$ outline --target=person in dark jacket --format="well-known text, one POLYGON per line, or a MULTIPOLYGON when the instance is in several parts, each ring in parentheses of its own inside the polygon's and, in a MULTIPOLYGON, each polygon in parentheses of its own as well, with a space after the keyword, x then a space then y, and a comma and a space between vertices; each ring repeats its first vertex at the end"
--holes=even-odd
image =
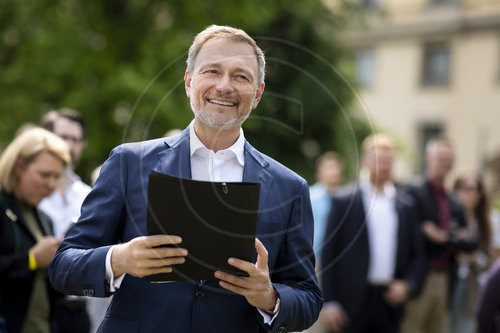
POLYGON ((476 247, 476 242, 470 241, 463 207, 457 198, 449 194, 445 187, 445 181, 453 166, 455 155, 452 143, 446 137, 437 137, 430 140, 426 146, 426 177, 414 180, 407 188, 408 193, 414 198, 417 206, 418 222, 421 226, 425 236, 425 248, 429 271, 420 296, 408 304, 406 315, 402 327, 402 333, 440 333, 447 332, 450 298, 456 271, 455 255, 458 250, 465 251, 473 251, 476 247))
POLYGON ((426 273, 422 234, 415 220, 415 212, 412 198, 395 187, 391 179, 395 151, 392 139, 386 135, 378 134, 367 137, 363 143, 362 163, 369 173, 360 177, 359 183, 340 191, 333 199, 322 255, 322 269, 323 273, 322 286, 325 302, 322 318, 330 331, 352 333, 376 332, 395 333, 399 331, 399 326, 403 316, 403 307, 409 298, 418 294, 426 273))
POLYGON ((15 139, 6 149, 0 158, 0 316, 5 320, 7 333, 48 333, 55 330, 51 325, 51 306, 59 294, 52 288, 48 280, 47 269, 60 241, 54 237, 50 218, 36 208, 41 200, 52 193, 63 170, 70 160, 70 155, 66 143, 54 134, 39 128, 35 128, 26 131, 15 139))
POLYGON ((488 278, 481 295, 477 310, 476 316, 479 332, 484 333, 493 333, 500 332, 500 259, 497 260, 488 272, 488 278))

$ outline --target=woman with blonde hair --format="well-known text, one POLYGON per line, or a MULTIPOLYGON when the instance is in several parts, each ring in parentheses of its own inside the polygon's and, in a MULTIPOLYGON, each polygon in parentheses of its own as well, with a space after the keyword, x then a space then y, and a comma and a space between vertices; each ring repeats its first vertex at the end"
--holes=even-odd
POLYGON ((49 218, 36 208, 41 200, 52 193, 56 187, 58 179, 64 168, 70 161, 70 155, 66 143, 56 135, 40 128, 34 128, 26 131, 13 140, 0 157, 0 316, 5 321, 7 333, 51 332, 50 317, 51 305, 57 295, 50 285, 47 276, 47 269, 60 241, 52 236, 52 224, 49 218))

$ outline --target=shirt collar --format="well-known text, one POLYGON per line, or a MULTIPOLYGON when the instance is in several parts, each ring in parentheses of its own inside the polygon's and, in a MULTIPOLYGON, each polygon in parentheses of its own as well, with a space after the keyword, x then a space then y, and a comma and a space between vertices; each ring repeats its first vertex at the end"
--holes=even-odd
MULTIPOLYGON (((240 128, 240 134, 238 138, 234 144, 228 148, 220 151, 223 152, 230 152, 233 154, 224 154, 224 156, 228 156, 228 159, 232 159, 234 155, 241 166, 244 166, 244 145, 245 141, 244 134, 242 128, 240 128)), ((200 140, 196 134, 194 130, 194 120, 189 124, 190 142, 190 155, 191 157, 196 154, 203 156, 208 156, 210 151, 200 140)))
POLYGON ((70 166, 67 166, 64 171, 64 174, 71 183, 75 182, 80 180, 80 177, 74 172, 70 166))
MULTIPOLYGON (((360 180, 359 186, 363 192, 364 193, 368 195, 378 195, 381 193, 378 193, 373 185, 368 181, 364 180, 360 180)), ((396 189, 393 182, 389 181, 384 184, 383 189, 381 194, 391 199, 395 198, 396 194, 396 189)))

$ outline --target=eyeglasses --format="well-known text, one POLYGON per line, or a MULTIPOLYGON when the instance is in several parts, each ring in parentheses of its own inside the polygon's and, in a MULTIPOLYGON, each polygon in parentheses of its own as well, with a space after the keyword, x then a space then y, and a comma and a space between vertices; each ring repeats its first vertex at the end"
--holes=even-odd
POLYGON ((69 143, 76 144, 82 144, 84 142, 83 138, 78 138, 73 136, 65 135, 61 135, 60 137, 65 141, 69 143))
POLYGON ((460 187, 459 190, 468 191, 478 191, 478 187, 473 185, 464 185, 460 187))

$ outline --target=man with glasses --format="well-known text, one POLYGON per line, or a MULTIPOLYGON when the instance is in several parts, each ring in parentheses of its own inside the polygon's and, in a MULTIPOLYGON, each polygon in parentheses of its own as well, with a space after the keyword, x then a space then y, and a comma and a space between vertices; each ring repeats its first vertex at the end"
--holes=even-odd
MULTIPOLYGON (((71 162, 62 174, 58 188, 51 196, 44 199, 39 206, 41 210, 51 217, 53 222, 54 234, 57 238, 62 238, 72 224, 78 220, 82 203, 91 189, 73 170, 78 163, 85 144, 86 130, 84 120, 77 111, 67 108, 56 111, 51 111, 42 118, 42 126, 62 138, 70 147, 71 162)), ((55 307, 55 315, 59 332, 74 332, 88 333, 90 329, 90 322, 86 307, 87 299, 79 297, 66 297, 61 299, 55 307)))
POLYGON ((64 172, 59 188, 49 197, 43 200, 39 207, 52 218, 54 226, 54 232, 56 237, 63 237, 68 228, 77 220, 80 214, 80 208, 83 201, 91 189, 88 185, 82 182, 80 178, 74 171, 74 169, 78 163, 84 147, 86 133, 84 120, 78 112, 69 108, 64 108, 58 111, 51 111, 45 115, 42 121, 42 126, 48 130, 61 137, 69 146, 71 155, 71 163, 64 172))

